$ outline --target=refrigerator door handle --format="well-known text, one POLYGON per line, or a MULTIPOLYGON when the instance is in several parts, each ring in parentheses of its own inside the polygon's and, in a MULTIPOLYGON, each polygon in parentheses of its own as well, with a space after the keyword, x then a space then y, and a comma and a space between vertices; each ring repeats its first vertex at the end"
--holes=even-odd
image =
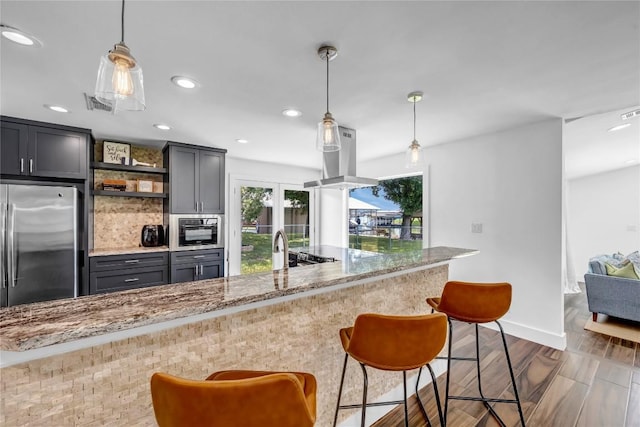
POLYGON ((15 213, 15 204, 9 204, 8 209, 7 241, 7 249, 8 255, 7 264, 8 282, 12 288, 16 286, 15 274, 16 264, 14 242, 15 213))
POLYGON ((7 206, 3 199, 3 201, 0 201, 0 242, 2 254, 2 258, 0 261, 1 266, 0 271, 2 273, 2 277, 0 279, 2 283, 1 286, 3 289, 7 287, 6 272, 6 245, 6 214, 7 206))

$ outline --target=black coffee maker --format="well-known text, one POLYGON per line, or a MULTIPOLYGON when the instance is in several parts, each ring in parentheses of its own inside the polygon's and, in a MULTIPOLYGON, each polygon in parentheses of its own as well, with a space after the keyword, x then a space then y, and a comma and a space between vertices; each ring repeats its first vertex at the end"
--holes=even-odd
POLYGON ((141 236, 141 242, 142 246, 147 247, 152 247, 161 246, 165 244, 164 226, 160 225, 144 225, 142 229, 141 236))

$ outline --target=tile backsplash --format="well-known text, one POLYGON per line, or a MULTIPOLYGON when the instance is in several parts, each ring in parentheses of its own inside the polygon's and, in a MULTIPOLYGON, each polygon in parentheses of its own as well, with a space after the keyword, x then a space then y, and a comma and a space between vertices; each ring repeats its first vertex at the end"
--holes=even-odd
MULTIPOLYGON (((159 198, 94 196, 93 201, 93 249, 119 249, 134 248, 140 246, 142 226, 146 224, 163 224, 163 199, 159 198)), ((94 170, 94 189, 102 189, 102 184, 105 179, 140 180, 149 180, 155 182, 162 182, 162 175, 103 170, 94 170)), ((161 149, 131 145, 131 158, 160 167, 164 164, 161 149)), ((94 158, 98 161, 102 161, 103 151, 103 141, 98 141, 94 146, 94 158)))

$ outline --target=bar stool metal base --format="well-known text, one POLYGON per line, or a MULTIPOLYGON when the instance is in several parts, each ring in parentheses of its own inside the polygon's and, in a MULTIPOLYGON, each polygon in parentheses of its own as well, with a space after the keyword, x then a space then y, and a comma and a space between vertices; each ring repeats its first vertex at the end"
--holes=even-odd
MULTIPOLYGON (((365 365, 360 363, 363 374, 363 395, 361 404, 340 405, 341 398, 348 359, 349 355, 345 352, 345 357, 342 372, 335 414, 334 417, 333 427, 337 425, 338 412, 342 409, 361 409, 361 427, 365 427, 366 413, 366 408, 371 407, 404 404, 405 426, 409 426, 408 421, 407 390, 406 371, 402 371, 403 375, 403 382, 404 400, 389 401, 383 402, 367 403, 368 377, 365 365)), ((427 364, 432 380, 439 418, 441 427, 445 425, 437 385, 437 381, 433 370, 429 364, 427 364)), ((422 366, 418 373, 418 377, 416 383, 416 397, 421 411, 429 427, 433 426, 419 395, 419 383, 422 370, 422 366)))
POLYGON ((502 427, 507 426, 489 403, 509 403, 517 405, 518 410, 522 427, 526 426, 514 376, 511 362, 503 329, 500 323, 496 320, 495 322, 499 328, 503 344, 515 399, 505 399, 485 397, 482 390, 479 348, 479 340, 478 323, 474 324, 475 330, 476 357, 457 357, 451 356, 452 352, 452 338, 453 334, 452 317, 448 317, 449 327, 448 355, 447 360, 446 395, 444 417, 444 426, 446 424, 449 400, 481 401, 494 418, 502 427), (460 396, 450 395, 449 392, 451 365, 451 360, 466 361, 473 361, 476 363, 478 387, 480 397, 460 396))

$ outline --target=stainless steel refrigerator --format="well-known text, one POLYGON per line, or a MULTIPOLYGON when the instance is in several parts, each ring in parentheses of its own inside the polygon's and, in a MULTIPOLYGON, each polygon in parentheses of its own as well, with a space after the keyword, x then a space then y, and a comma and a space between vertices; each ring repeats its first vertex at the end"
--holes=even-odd
POLYGON ((78 292, 78 198, 77 188, 40 185, 26 185, 0 184, 0 222, 2 226, 0 240, 0 274, 2 282, 2 289, 0 295, 0 306, 7 306, 65 298, 76 297, 78 292))

